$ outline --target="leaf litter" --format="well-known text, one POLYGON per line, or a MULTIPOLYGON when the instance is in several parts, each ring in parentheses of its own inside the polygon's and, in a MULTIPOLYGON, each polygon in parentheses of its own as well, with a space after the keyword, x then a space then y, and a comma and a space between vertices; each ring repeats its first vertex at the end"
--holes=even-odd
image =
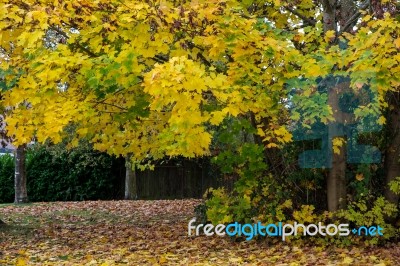
POLYGON ((300 245, 288 242, 254 241, 238 241, 228 237, 210 236, 187 236, 187 222, 194 217, 194 209, 202 200, 181 200, 93 201, 36 203, 24 205, 0 205, 0 217, 6 224, 0 225, 0 265, 170 265, 278 265, 282 266, 311 265, 400 265, 400 246, 394 243, 379 247, 353 246, 347 248, 300 245))

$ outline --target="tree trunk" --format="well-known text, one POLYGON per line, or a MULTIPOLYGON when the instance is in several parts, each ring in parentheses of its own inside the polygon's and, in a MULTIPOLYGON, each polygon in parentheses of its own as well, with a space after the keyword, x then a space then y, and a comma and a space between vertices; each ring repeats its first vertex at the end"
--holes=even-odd
POLYGON ((124 158, 126 159, 125 160, 126 173, 125 178, 125 197, 123 197, 127 200, 132 200, 137 199, 137 180, 136 173, 135 169, 132 168, 131 158, 132 157, 128 156, 124 158))
POLYGON ((388 201, 397 205, 399 200, 399 196, 393 193, 389 188, 388 183, 394 180, 395 178, 400 176, 400 165, 399 161, 400 157, 400 107, 399 103, 400 97, 400 93, 397 92, 390 95, 389 104, 393 109, 389 111, 387 122, 387 127, 388 133, 387 138, 390 142, 386 150, 385 155, 385 159, 384 164, 385 168, 386 178, 385 197, 388 201))
POLYGON ((326 32, 332 30, 336 32, 337 31, 336 18, 336 2, 338 1, 326 0, 322 0, 323 10, 323 26, 324 32, 326 32))
POLYGON ((347 186, 345 177, 346 167, 346 150, 344 143, 340 150, 340 154, 332 154, 332 166, 329 172, 327 182, 327 199, 328 211, 333 212, 346 207, 346 203, 347 191, 346 186, 347 186))
MULTIPOLYGON (((266 147, 268 143, 264 143, 262 139, 262 137, 257 134, 253 134, 252 137, 254 141, 254 143, 265 147, 264 150, 264 161, 267 165, 270 173, 271 173, 276 177, 282 176, 285 170, 284 169, 283 163, 284 159, 279 151, 279 149, 274 147, 275 148, 266 148, 266 147)), ((250 113, 250 117, 249 118, 252 125, 255 130, 257 127, 257 122, 254 113, 250 113)), ((269 124, 268 118, 262 118, 262 122, 264 125, 266 128, 269 124)), ((264 127, 263 130, 265 129, 264 127)))
POLYGON ((26 181, 25 156, 26 158, 26 145, 21 145, 19 146, 18 146, 15 152, 15 198, 14 203, 18 204, 21 203, 27 203, 28 201, 26 181))
MULTIPOLYGON (((332 156, 328 156, 328 160, 330 159, 331 165, 327 180, 327 195, 328 211, 336 211, 339 209, 346 207, 346 181, 345 177, 346 167, 346 152, 345 145, 341 146, 339 154, 333 153, 332 156)), ((340 1, 334 0, 322 0, 323 10, 323 24, 324 32, 331 31, 338 32, 338 24, 342 31, 347 26, 346 31, 351 30, 351 27, 347 25, 347 22, 356 11, 353 0, 344 0, 340 1)), ((329 146, 328 154, 332 153, 332 138, 345 135, 341 127, 346 120, 345 115, 339 108, 339 95, 349 89, 350 83, 348 82, 343 83, 339 82, 339 84, 331 84, 328 88, 328 103, 331 107, 333 112, 334 123, 330 123, 328 127, 329 146)))
POLYGON ((345 92, 349 91, 350 82, 341 77, 335 77, 335 82, 339 81, 338 84, 333 85, 333 88, 328 88, 328 103, 332 109, 335 122, 328 125, 328 139, 329 137, 328 153, 333 155, 328 157, 331 163, 331 167, 328 175, 327 184, 327 195, 328 211, 335 211, 346 207, 346 200, 347 194, 345 174, 346 172, 346 144, 343 144, 339 149, 339 154, 333 152, 332 141, 335 137, 341 137, 345 139, 346 131, 345 126, 353 121, 351 114, 343 112, 344 111, 340 109, 339 102, 340 95, 345 92))

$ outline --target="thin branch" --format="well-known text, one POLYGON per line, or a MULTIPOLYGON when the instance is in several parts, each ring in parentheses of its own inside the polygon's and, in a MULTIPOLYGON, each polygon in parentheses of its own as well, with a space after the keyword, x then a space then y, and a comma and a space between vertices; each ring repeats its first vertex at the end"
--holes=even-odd
POLYGON ((89 101, 94 104, 94 107, 99 106, 97 105, 102 104, 112 106, 118 108, 122 110, 126 110, 127 112, 128 108, 122 107, 112 103, 109 103, 105 102, 109 99, 106 98, 105 99, 98 101, 89 101))
POLYGON ((121 106, 119 106, 115 104, 104 102, 100 103, 106 105, 107 105, 118 108, 125 111, 129 111, 127 110, 129 109, 121 106))
POLYGON ((160 54, 156 54, 152 59, 162 64, 168 62, 169 60, 169 56, 167 55, 160 54))
MULTIPOLYGON (((78 46, 82 51, 86 52, 89 56, 94 57, 98 57, 98 55, 91 51, 90 50, 79 43, 75 42, 77 43, 72 44, 78 46)), ((66 33, 54 26, 50 28, 55 31, 59 34, 68 39, 69 37, 66 33)))
POLYGON ((288 6, 283 6, 284 9, 290 12, 303 20, 303 21, 312 26, 315 26, 316 22, 313 18, 309 18, 302 14, 296 10, 288 6))
POLYGON ((125 111, 121 112, 111 111, 99 110, 100 113, 113 114, 120 114, 123 113, 121 114, 127 113, 129 112, 125 111))
POLYGON ((202 53, 198 52, 197 55, 197 57, 201 59, 206 66, 210 67, 212 64, 206 59, 202 53))
POLYGON ((348 20, 343 28, 344 29, 341 29, 338 35, 341 35, 342 33, 347 31, 359 18, 361 14, 360 10, 366 10, 370 5, 370 0, 367 0, 363 3, 362 3, 358 11, 348 20))

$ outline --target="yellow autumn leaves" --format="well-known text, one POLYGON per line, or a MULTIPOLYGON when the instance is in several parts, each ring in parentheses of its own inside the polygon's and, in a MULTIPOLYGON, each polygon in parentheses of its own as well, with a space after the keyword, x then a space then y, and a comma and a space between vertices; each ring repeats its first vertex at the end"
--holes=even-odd
MULTIPOLYGON (((348 43, 349 50, 340 50, 337 46, 326 49, 329 41, 335 36, 332 31, 321 37, 319 28, 296 32, 281 31, 276 27, 292 28, 291 22, 295 18, 287 12, 275 11, 268 21, 250 15, 238 1, 196 1, 176 6, 173 1, 85 1, 27 1, 28 6, 10 0, 0 0, 5 9, 0 9, 0 43, 3 48, 0 67, 8 87, 3 104, 13 108, 7 116, 8 131, 15 139, 16 144, 25 143, 35 136, 41 143, 48 139, 57 142, 62 140, 66 126, 74 123, 73 142, 76 146, 79 138, 89 138, 97 148, 117 155, 131 153, 139 159, 151 155, 155 157, 182 155, 190 157, 208 154, 215 128, 229 117, 253 117, 253 126, 269 149, 291 141, 291 134, 286 126, 290 124, 287 106, 283 103, 288 99, 286 84, 300 77, 311 80, 328 75, 335 65, 343 72, 346 66, 353 79, 351 84, 366 84, 372 73, 382 80, 387 76, 387 84, 371 84, 371 88, 378 92, 380 99, 384 99, 384 94, 400 84, 396 77, 399 41, 391 37, 400 27, 388 17, 381 21, 370 20, 371 33, 365 28, 360 29, 357 36, 346 35, 339 37, 348 43), (382 48, 394 55, 385 57, 382 48), (378 38, 380 49, 374 46, 378 38), (368 57, 369 50, 375 57, 368 57)), ((303 88, 299 96, 309 100, 317 91, 303 88)), ((312 1, 302 1, 298 8, 308 9, 312 1)), ((323 121, 329 121, 322 113, 314 112, 323 121)), ((268 1, 275 6, 283 5, 281 1, 268 1)), ((271 5, 265 9, 272 11, 275 7, 271 5)))
POLYGON ((221 123, 225 116, 229 114, 229 109, 225 108, 221 110, 210 111, 204 110, 206 105, 216 101, 225 102, 228 97, 229 84, 225 75, 220 74, 213 72, 207 72, 204 66, 197 63, 184 57, 175 57, 170 59, 168 63, 162 64, 156 64, 153 70, 144 75, 144 92, 151 96, 150 106, 150 110, 157 112, 168 114, 168 121, 163 130, 159 134, 164 137, 162 141, 165 147, 174 147, 167 152, 168 155, 175 155, 184 154, 191 157, 201 155, 208 153, 209 148, 211 141, 211 135, 207 130, 205 123, 209 122, 212 125, 217 125, 221 123))

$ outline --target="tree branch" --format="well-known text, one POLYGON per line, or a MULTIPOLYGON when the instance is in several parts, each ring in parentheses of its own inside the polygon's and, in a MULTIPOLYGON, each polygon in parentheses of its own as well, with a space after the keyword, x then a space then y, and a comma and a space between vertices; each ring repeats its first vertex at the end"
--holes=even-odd
POLYGON ((296 10, 288 6, 283 6, 284 9, 290 12, 303 20, 303 21, 312 26, 315 26, 316 22, 313 18, 309 18, 302 14, 296 10))
POLYGON ((363 2, 359 8, 359 11, 358 11, 348 20, 343 28, 344 29, 341 29, 338 35, 340 35, 344 32, 345 32, 357 21, 361 14, 360 10, 366 10, 370 5, 370 0, 366 0, 364 3, 363 2))
POLYGON ((162 64, 163 63, 165 63, 169 61, 169 59, 168 55, 157 54, 152 58, 156 61, 162 64))
MULTIPOLYGON (((75 43, 72 45, 75 45, 79 47, 82 51, 86 52, 89 56, 94 57, 98 57, 98 55, 91 51, 90 50, 79 43, 75 43)), ((55 31, 59 34, 68 39, 69 37, 66 33, 56 27, 52 26, 51 29, 55 31)))
POLYGON ((210 67, 212 64, 206 59, 202 53, 198 52, 197 54, 198 58, 200 58, 206 66, 210 67))

